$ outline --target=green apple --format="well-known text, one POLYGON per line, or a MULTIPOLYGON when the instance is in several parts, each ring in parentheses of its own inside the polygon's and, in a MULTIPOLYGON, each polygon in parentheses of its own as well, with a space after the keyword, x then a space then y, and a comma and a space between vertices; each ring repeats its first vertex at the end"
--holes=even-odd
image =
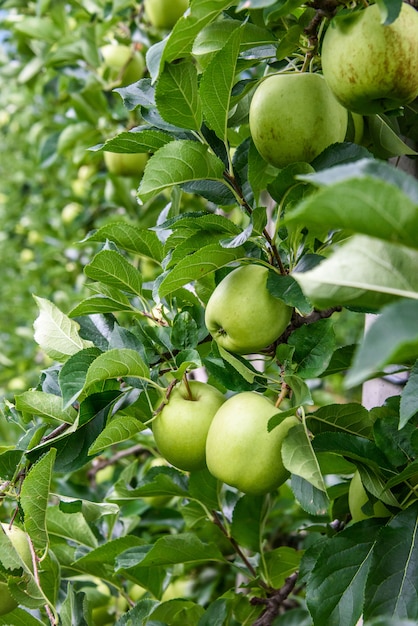
POLYGON ((385 506, 381 501, 377 501, 373 506, 373 515, 367 515, 363 510, 364 505, 369 501, 369 497, 362 483, 359 471, 356 471, 353 476, 350 482, 348 497, 350 514, 351 514, 353 522, 357 522, 372 517, 387 517, 391 515, 390 511, 385 506))
POLYGON ((230 272, 217 286, 209 298, 205 313, 205 322, 208 330, 220 346, 231 352, 241 354, 256 353, 265 348, 280 336, 289 323, 292 313, 292 308, 286 305, 283 301, 276 298, 269 292, 266 285, 268 274, 268 268, 254 263, 241 266, 230 272))
POLYGON ((140 178, 144 171, 148 159, 148 155, 145 153, 119 153, 104 151, 104 158, 106 166, 109 172, 117 176, 137 177, 140 178))
POLYGON ((188 7, 188 0, 144 0, 144 6, 145 14, 151 25, 156 28, 165 30, 173 28, 177 21, 184 13, 188 7))
POLYGON ((138 81, 143 77, 145 69, 145 61, 143 55, 137 50, 125 45, 119 44, 107 44, 100 49, 104 60, 105 68, 109 70, 111 80, 119 80, 120 86, 125 86, 138 81))
POLYGON ((410 5, 403 3, 398 17, 392 24, 386 25, 382 24, 379 6, 375 4, 347 16, 337 16, 331 22, 324 36, 321 53, 323 74, 331 90, 344 107, 360 114, 368 115, 396 109, 414 100, 418 95, 418 12, 410 5))
POLYGON ((279 168, 295 162, 310 162, 331 144, 344 141, 347 128, 347 110, 338 103, 322 76, 317 73, 295 73, 289 74, 278 74, 267 76, 257 88, 251 101, 249 116, 250 133, 258 151, 267 162, 279 168))
MULTIPOLYGON (((6 533, 16 551, 26 566, 30 569, 32 569, 32 557, 26 533, 15 525, 10 528, 8 524, 2 523, 1 524, 2 529, 0 531, 6 533)), ((0 615, 4 615, 12 611, 18 606, 18 602, 14 598, 9 590, 6 580, 0 580, 0 615)))
POLYGON ((255 392, 243 392, 230 397, 218 410, 210 426, 206 442, 206 458, 208 470, 213 476, 245 493, 259 495, 273 491, 290 476, 283 464, 281 454, 282 443, 289 430, 300 422, 295 416, 286 417, 276 428, 268 432, 268 420, 279 411, 269 399, 255 392))
POLYGON ((167 403, 151 424, 156 444, 162 456, 173 465, 179 469, 189 471, 202 469, 206 466, 205 457, 205 446, 207 433, 211 422, 217 410, 223 403, 225 399, 222 393, 211 385, 197 381, 188 382, 192 397, 189 396, 189 391, 184 382, 174 387, 170 394, 167 403))

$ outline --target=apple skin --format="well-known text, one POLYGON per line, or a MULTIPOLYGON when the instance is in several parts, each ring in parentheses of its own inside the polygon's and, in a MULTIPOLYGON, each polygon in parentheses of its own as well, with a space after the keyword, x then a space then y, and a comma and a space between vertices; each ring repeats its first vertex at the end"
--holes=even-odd
POLYGON ((251 101, 249 115, 249 127, 254 144, 264 160, 278 168, 282 168, 294 162, 310 162, 331 144, 344 141, 347 129, 348 117, 347 110, 338 103, 322 76, 317 73, 273 74, 264 79, 257 88, 251 101))
MULTIPOLYGON (((9 528, 9 524, 1 523, 2 530, 0 532, 5 532, 24 563, 28 568, 32 570, 32 558, 28 541, 25 532, 16 526, 9 528)), ((7 582, 0 580, 0 615, 4 615, 14 610, 18 606, 18 602, 13 597, 8 588, 7 582)))
POLYGON ((368 515, 361 509, 369 500, 369 498, 361 480, 360 473, 356 470, 350 482, 348 498, 350 514, 351 514, 353 523, 372 517, 389 517, 391 514, 381 501, 376 502, 373 507, 373 516, 368 515))
POLYGON ((269 399, 255 392, 248 391, 236 394, 225 401, 216 414, 210 426, 206 442, 206 459, 209 472, 218 479, 242 492, 255 495, 262 495, 276 489, 289 477, 289 473, 284 467, 281 456, 281 445, 288 431, 300 421, 294 416, 287 417, 269 433, 267 429, 269 419, 279 411, 269 399))
POLYGON ((133 49, 128 46, 120 44, 109 44, 102 47, 101 50, 105 65, 110 70, 111 76, 115 81, 123 69, 123 74, 120 79, 120 86, 123 87, 138 81, 143 77, 145 69, 145 61, 143 55, 138 51, 133 49))
POLYGON ((155 28, 167 30, 172 28, 184 13, 188 7, 188 0, 144 0, 144 8, 146 16, 149 21, 155 28))
POLYGON ((145 153, 119 153, 104 151, 104 158, 106 166, 109 172, 117 176, 130 177, 141 177, 144 171, 149 156, 145 153))
POLYGON ((197 381, 190 381, 189 385, 193 398, 189 400, 187 388, 183 382, 173 388, 167 403, 151 424, 156 444, 161 455, 170 463, 179 469, 186 471, 200 470, 206 467, 205 452, 206 437, 211 422, 216 412, 225 400, 224 395, 219 390, 208 384, 197 381))
POLYGON ((281 335, 289 323, 293 309, 269 293, 266 284, 269 270, 265 267, 254 263, 241 266, 231 271, 217 286, 209 298, 205 313, 205 322, 208 330, 220 346, 231 352, 241 354, 256 353, 265 348, 281 335))
POLYGON ((331 90, 344 107, 356 113, 368 115, 396 109, 418 97, 418 12, 410 5, 402 3, 401 11, 397 19, 391 24, 386 26, 381 23, 381 15, 377 4, 371 5, 365 9, 344 17, 337 17, 332 20, 324 36, 321 53, 323 74, 331 90))

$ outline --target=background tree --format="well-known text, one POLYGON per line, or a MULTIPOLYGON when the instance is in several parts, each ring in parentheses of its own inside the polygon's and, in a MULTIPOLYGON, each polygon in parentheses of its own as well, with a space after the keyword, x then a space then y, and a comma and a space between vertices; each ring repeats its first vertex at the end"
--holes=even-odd
MULTIPOLYGON (((0 308, 2 343, 0 382, 5 398, 0 425, 1 521, 20 527, 19 540, 0 532, 0 624, 135 624, 355 626, 361 616, 367 626, 418 624, 416 545, 418 294, 418 186, 415 178, 396 167, 399 156, 415 159, 418 15, 411 6, 392 0, 367 8, 334 2, 193 0, 186 4, 99 0, 23 2, 8 0, 2 4, 1 189, 3 296, 0 308), (371 7, 379 18, 362 33, 370 43, 384 28, 412 46, 401 60, 407 87, 392 83, 388 92, 368 93, 372 77, 353 101, 338 102, 330 89, 336 69, 322 64, 321 50, 343 48, 347 32, 366 21, 371 7), (388 398, 383 406, 367 408, 361 403, 361 384, 389 370, 409 376, 401 394, 388 398), (364 314, 380 314, 363 338, 364 314), (332 19, 344 20, 342 39, 338 35, 332 19)), ((361 78, 376 61, 362 56, 361 78)))

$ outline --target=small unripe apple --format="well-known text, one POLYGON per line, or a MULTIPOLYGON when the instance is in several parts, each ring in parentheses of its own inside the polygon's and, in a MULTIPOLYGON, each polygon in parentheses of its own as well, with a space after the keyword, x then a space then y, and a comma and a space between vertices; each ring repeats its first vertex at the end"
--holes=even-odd
POLYGON ((387 517, 391 515, 390 511, 385 506, 381 501, 377 501, 373 506, 373 514, 367 515, 363 510, 364 505, 369 501, 369 497, 362 483, 360 473, 356 470, 350 482, 348 497, 350 514, 351 514, 353 522, 357 522, 372 517, 387 517))
POLYGON ((145 63, 143 55, 137 50, 134 50, 128 46, 120 44, 107 44, 100 49, 104 60, 105 66, 110 72, 110 76, 112 80, 119 80, 122 87, 138 81, 143 77, 145 69, 145 63))
POLYGON ((148 155, 145 153, 119 153, 104 151, 104 158, 106 166, 109 172, 117 176, 136 177, 140 178, 144 171, 148 159, 148 155))
POLYGON ((188 7, 188 0, 144 0, 144 6, 145 14, 150 23, 156 28, 165 30, 170 29, 175 25, 178 20, 184 13, 188 7))
POLYGON ((396 109, 414 100, 418 95, 418 11, 403 1, 400 13, 396 20, 388 25, 382 24, 380 9, 378 4, 370 5, 364 9, 347 15, 337 16, 331 21, 323 39, 321 55, 323 74, 331 90, 344 107, 360 114, 368 115, 396 109))
POLYGON ((268 268, 254 263, 248 265, 244 265, 231 271, 217 286, 211 295, 207 304, 205 315, 205 322, 208 330, 220 346, 231 352, 241 354, 256 353, 265 348, 281 335, 289 323, 293 309, 286 305, 283 301, 276 298, 269 292, 266 285, 268 274, 268 268))
POLYGON ((167 403, 151 424, 156 444, 163 457, 173 465, 181 470, 190 471, 202 469, 206 466, 205 455, 206 436, 211 422, 217 410, 223 403, 225 399, 222 393, 211 385, 197 381, 190 381, 188 385, 191 392, 191 398, 188 387, 183 382, 172 389, 167 403))
POLYGON ((249 122, 251 136, 258 151, 265 160, 278 168, 282 168, 294 162, 310 162, 331 144, 344 141, 347 128, 347 110, 339 104, 322 76, 316 73, 272 74, 263 80, 255 91, 250 105, 249 122))
POLYGON ((208 470, 213 476, 245 493, 259 495, 275 490, 290 476, 283 464, 281 454, 282 443, 289 430, 300 422, 295 416, 286 417, 276 428, 268 432, 268 420, 279 411, 269 399, 255 392, 243 392, 230 397, 218 410, 210 426, 206 443, 206 457, 208 470))

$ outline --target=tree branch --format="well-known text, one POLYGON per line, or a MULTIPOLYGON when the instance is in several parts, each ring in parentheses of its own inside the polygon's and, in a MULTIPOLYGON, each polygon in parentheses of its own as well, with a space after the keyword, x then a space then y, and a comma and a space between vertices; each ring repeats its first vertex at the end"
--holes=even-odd
POLYGON ((297 571, 287 578, 282 588, 276 591, 268 599, 253 598, 251 601, 252 604, 257 604, 261 603, 266 604, 266 609, 258 619, 254 622, 253 626, 270 626, 279 613, 281 607, 293 590, 297 581, 298 573, 297 571))

